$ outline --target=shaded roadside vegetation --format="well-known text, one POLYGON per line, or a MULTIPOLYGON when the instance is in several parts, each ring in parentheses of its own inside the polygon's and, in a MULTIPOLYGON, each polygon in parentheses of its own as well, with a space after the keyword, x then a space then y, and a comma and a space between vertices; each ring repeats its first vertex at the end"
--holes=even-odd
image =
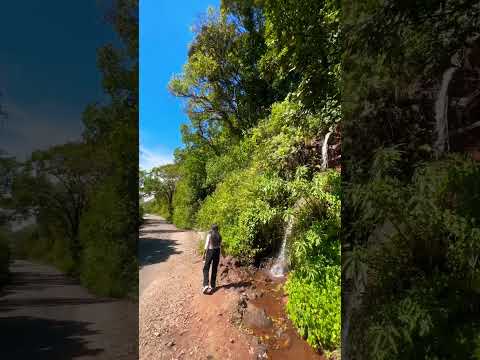
POLYGON ((300 333, 313 347, 327 351, 338 349, 340 344, 340 175, 337 168, 340 131, 340 61, 339 26, 340 10, 337 1, 246 1, 224 0, 220 9, 210 8, 202 21, 195 26, 195 34, 183 72, 173 77, 170 83, 170 91, 183 100, 190 122, 181 128, 184 147, 175 151, 175 163, 140 173, 140 193, 154 196, 153 200, 144 205, 146 211, 156 211, 180 228, 208 229, 213 222, 218 224, 223 237, 226 252, 238 258, 245 264, 256 263, 278 251, 287 223, 292 222, 293 230, 288 242, 291 267, 286 287, 289 297, 287 312, 300 333), (322 155, 323 144, 329 157, 326 161, 322 155))
POLYGON ((0 230, 0 288, 8 281, 9 277, 9 267, 11 260, 11 254, 10 245, 8 241, 7 235, 4 230, 0 230))
POLYGON ((134 0, 117 0, 109 18, 124 45, 116 47, 107 45, 99 49, 97 61, 102 77, 103 88, 109 99, 102 103, 88 105, 83 114, 84 133, 82 141, 55 146, 46 150, 34 152, 27 161, 16 164, 11 188, 12 196, 8 205, 19 216, 27 217, 34 216, 36 224, 24 229, 13 236, 14 251, 18 257, 43 261, 53 264, 63 271, 81 280, 82 284, 97 294, 112 296, 136 296, 138 284, 136 249, 138 230, 137 170, 138 160, 138 2, 134 0))
POLYGON ((344 90, 343 150, 345 170, 345 199, 343 203, 342 222, 344 253, 342 358, 354 359, 479 359, 480 349, 480 286, 480 270, 478 260, 480 241, 479 185, 478 138, 472 127, 480 108, 479 98, 472 95, 479 86, 478 41, 474 39, 480 25, 480 7, 477 1, 448 1, 386 2, 344 2, 345 49, 343 71, 345 83, 344 90))
MULTIPOLYGON (((10 181, 12 172, 15 168, 15 160, 7 154, 0 148, 0 288, 7 283, 10 277, 9 268, 12 258, 11 244, 9 240, 9 236, 10 234, 8 225, 11 215, 11 211, 8 211, 8 207, 11 206, 11 200, 8 191, 11 184, 10 181)), ((0 118, 5 117, 6 113, 2 111, 1 103, 0 105, 0 118)))

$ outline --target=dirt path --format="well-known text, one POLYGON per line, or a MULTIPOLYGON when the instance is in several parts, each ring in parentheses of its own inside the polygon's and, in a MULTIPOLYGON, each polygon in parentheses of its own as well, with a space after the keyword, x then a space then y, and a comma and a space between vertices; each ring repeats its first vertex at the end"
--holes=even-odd
MULTIPOLYGON (((201 294, 201 276, 202 260, 196 253, 198 236, 195 232, 178 230, 158 217, 149 215, 141 231, 139 247, 140 263, 139 348, 140 360, 159 359, 231 359, 240 360, 252 358, 250 339, 229 322, 229 318, 237 303, 238 297, 232 286, 222 287, 214 294, 210 296, 201 294)), ((226 285, 220 281, 217 286, 226 285)))
POLYGON ((25 261, 15 261, 11 267, 12 283, 4 289, 0 295, 0 336, 2 343, 0 358, 7 359, 137 359, 137 345, 138 347, 136 326, 138 319, 137 304, 132 302, 98 298, 92 295, 77 283, 62 274, 52 267, 25 261))

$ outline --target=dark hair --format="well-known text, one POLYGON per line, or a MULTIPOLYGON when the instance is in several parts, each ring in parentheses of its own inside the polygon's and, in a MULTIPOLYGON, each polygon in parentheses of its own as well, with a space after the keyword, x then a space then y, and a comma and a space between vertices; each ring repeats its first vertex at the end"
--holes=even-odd
POLYGON ((211 230, 216 231, 218 231, 218 225, 216 224, 212 224, 211 229, 211 230))

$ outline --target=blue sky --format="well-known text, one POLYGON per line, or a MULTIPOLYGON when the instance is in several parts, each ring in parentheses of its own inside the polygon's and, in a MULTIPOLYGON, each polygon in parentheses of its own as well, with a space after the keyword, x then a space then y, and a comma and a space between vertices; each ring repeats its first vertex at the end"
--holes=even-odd
POLYGON ((219 0, 189 0, 175 1, 141 0, 140 5, 140 167, 146 169, 173 161, 173 153, 176 148, 181 146, 180 125, 189 121, 183 111, 183 105, 181 101, 173 96, 168 92, 167 85, 173 74, 180 73, 187 58, 188 45, 193 40, 193 34, 190 30, 191 26, 205 13, 209 5, 219 7, 219 0))
POLYGON ((106 44, 118 41, 111 25, 105 22, 105 1, 91 0, 71 2, 60 0, 48 1, 9 1, 4 4, 0 16, 0 32, 3 36, 0 48, 0 101, 10 117, 2 122, 0 129, 0 147, 21 159, 29 155, 32 150, 41 149, 80 138, 82 130, 81 114, 87 104, 104 99, 100 76, 96 62, 96 53, 98 48, 106 44))

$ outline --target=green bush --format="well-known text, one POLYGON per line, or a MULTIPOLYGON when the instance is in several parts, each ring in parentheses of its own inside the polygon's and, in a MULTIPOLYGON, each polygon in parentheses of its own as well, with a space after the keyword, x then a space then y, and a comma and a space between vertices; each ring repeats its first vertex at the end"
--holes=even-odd
POLYGON ((153 214, 158 215, 164 218, 168 221, 171 221, 171 215, 168 209, 168 205, 165 201, 161 200, 153 199, 147 203, 143 205, 146 212, 153 214))
POLYGON ((36 249, 40 248, 42 249, 44 247, 39 239, 38 226, 32 225, 23 228, 17 231, 12 233, 13 251, 15 258, 22 259, 32 259, 38 257, 40 252, 36 249))
POLYGON ((21 229, 16 232, 12 233, 13 246, 13 250, 16 258, 31 260, 52 264, 60 270, 70 275, 78 275, 78 270, 72 257, 70 248, 63 231, 52 223, 47 226, 32 225, 21 229))
POLYGON ((2 231, 0 229, 0 286, 6 283, 8 279, 9 275, 9 267, 11 259, 11 253, 7 235, 2 231))
POLYGON ((294 325, 312 346, 326 350, 335 350, 340 344, 341 316, 341 299, 340 234, 340 174, 335 171, 319 173, 310 181, 301 176, 303 171, 299 171, 296 178, 290 185, 291 191, 303 200, 292 209, 293 215, 296 220, 293 232, 293 238, 290 245, 290 258, 293 269, 285 286, 286 291, 289 296, 287 307, 287 312, 294 325))
POLYGON ((72 256, 69 243, 65 239, 65 237, 58 237, 53 239, 53 247, 47 250, 47 254, 44 258, 46 262, 55 265, 58 269, 67 274, 75 276, 78 276, 79 270, 75 261, 72 256))
POLYGON ((294 272, 290 273, 289 278, 285 285, 285 289, 288 296, 288 302, 286 308, 288 315, 299 332, 307 341, 313 347, 325 350, 334 350, 340 345, 341 323, 340 324, 341 304, 340 266, 322 269, 326 274, 324 283, 310 282, 299 276, 294 272))
POLYGON ((340 264, 340 233, 341 223, 340 174, 334 170, 317 174, 310 182, 298 176, 291 184, 291 191, 303 200, 302 205, 293 210, 296 220, 294 228, 294 238, 290 246, 292 264, 302 276, 313 281, 321 278, 321 268, 340 264))
MULTIPOLYGON (((133 281, 132 276, 128 272, 135 274, 134 259, 130 258, 131 254, 124 243, 108 239, 104 236, 102 240, 95 244, 92 242, 85 246, 81 278, 83 284, 97 294, 108 296, 121 297, 127 295, 132 291, 133 281)), ((100 233, 97 237, 98 240, 99 238, 100 233)))
POLYGON ((92 197, 90 205, 82 218, 80 229, 80 240, 83 248, 80 277, 82 283, 94 292, 101 295, 120 297, 134 293, 138 282, 138 269, 135 255, 136 238, 132 238, 134 234, 129 228, 133 225, 125 220, 125 215, 128 211, 126 202, 119 198, 119 191, 115 189, 114 184, 106 183, 103 187, 98 189, 92 197))
POLYGON ((182 179, 177 183, 176 190, 173 200, 174 211, 173 213, 172 220, 176 227, 186 229, 190 229, 194 227, 195 221, 195 215, 198 208, 198 204, 193 197, 193 190, 187 180, 182 179))

